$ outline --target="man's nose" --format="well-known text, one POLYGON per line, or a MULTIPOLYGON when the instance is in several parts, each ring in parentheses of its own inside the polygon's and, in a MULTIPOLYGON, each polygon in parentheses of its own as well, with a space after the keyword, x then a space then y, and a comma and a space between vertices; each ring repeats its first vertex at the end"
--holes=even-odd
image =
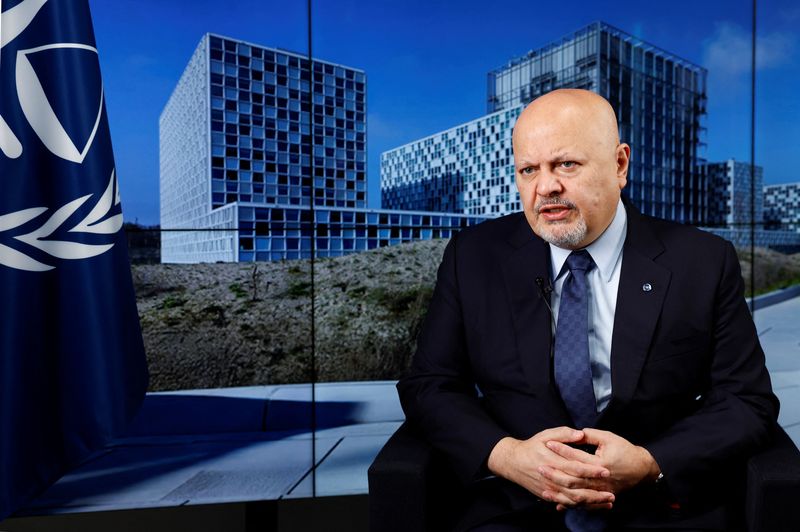
POLYGON ((557 175, 548 169, 542 169, 540 172, 539 179, 537 180, 536 193, 540 196, 547 197, 560 194, 563 190, 562 185, 557 175))

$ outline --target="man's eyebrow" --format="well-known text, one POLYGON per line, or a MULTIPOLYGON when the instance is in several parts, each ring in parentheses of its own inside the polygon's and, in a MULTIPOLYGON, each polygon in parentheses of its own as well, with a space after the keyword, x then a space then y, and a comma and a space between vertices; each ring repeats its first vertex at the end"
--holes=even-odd
POLYGON ((566 156, 574 151, 568 147, 564 146, 559 146, 561 147, 556 147, 549 151, 549 157, 554 158, 560 158, 566 156))
POLYGON ((576 160, 583 159, 584 155, 580 152, 576 150, 560 150, 551 152, 548 160, 555 161, 576 160))

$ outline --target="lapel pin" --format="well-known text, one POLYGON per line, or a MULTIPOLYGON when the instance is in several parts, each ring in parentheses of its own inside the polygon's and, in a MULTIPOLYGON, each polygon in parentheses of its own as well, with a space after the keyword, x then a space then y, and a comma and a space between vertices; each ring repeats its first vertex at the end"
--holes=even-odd
POLYGON ((642 289, 644 292, 648 292, 652 291, 652 286, 650 283, 646 283, 642 285, 642 289))

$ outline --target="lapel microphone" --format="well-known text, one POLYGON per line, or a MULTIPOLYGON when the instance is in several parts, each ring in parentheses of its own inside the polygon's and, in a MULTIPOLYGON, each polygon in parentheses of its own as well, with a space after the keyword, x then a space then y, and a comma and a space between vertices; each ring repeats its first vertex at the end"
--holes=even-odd
MULTIPOLYGON (((545 286, 543 277, 536 277, 535 280, 540 296, 544 302, 549 313, 551 329, 551 335, 552 335, 556 328, 556 325, 553 312, 550 303, 550 296, 553 291, 551 284, 549 283, 545 286)), ((550 359, 554 359, 554 337, 551 336, 550 347, 550 359)), ((552 365, 551 367, 551 373, 552 371, 552 365)))
POLYGON ((537 286, 539 294, 545 303, 552 318, 553 313, 550 304, 550 296, 553 291, 552 287, 549 282, 545 287, 544 280, 542 277, 536 277, 535 282, 537 286))

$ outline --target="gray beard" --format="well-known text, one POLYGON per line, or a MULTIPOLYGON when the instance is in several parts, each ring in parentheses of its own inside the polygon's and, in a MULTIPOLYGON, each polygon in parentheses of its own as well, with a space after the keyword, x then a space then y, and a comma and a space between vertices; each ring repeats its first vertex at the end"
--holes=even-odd
POLYGON ((587 234, 587 227, 582 215, 573 226, 565 228, 558 227, 562 224, 549 225, 545 222, 540 229, 539 235, 542 239, 551 244, 558 247, 568 249, 577 249, 581 242, 583 242, 587 234))

